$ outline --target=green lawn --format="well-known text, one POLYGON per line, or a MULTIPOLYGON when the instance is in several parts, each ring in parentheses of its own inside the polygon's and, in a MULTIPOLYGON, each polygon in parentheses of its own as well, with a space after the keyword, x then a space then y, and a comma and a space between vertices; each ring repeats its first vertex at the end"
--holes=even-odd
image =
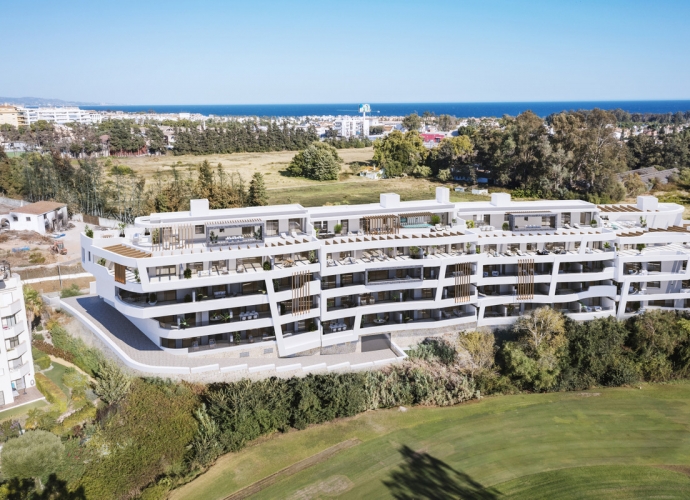
POLYGON ((10 409, 0 412, 0 421, 11 419, 15 419, 26 414, 31 410, 37 408, 41 408, 49 404, 44 400, 40 400, 25 405, 10 409))
POLYGON ((63 381, 63 377, 68 367, 57 362, 52 361, 53 368, 49 370, 42 373, 48 377, 51 380, 62 390, 65 395, 69 398, 70 392, 69 388, 65 386, 63 381))
POLYGON ((604 389, 582 393, 564 393, 497 397, 449 408, 412 408, 405 412, 394 410, 370 412, 349 419, 270 437, 238 453, 225 455, 204 475, 173 494, 171 498, 200 499, 222 498, 239 489, 347 439, 358 438, 361 443, 263 490, 254 498, 319 498, 337 496, 344 498, 424 498, 438 496, 440 490, 449 498, 522 498, 526 499, 553 498, 690 498, 690 382, 666 385, 644 386, 640 389, 604 389))

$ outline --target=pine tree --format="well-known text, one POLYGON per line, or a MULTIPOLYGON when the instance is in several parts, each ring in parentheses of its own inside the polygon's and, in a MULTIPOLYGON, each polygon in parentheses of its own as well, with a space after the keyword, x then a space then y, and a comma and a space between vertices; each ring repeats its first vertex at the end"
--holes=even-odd
POLYGON ((264 206, 268 205, 268 201, 267 196, 263 175, 257 171, 253 176, 249 188, 249 206, 264 206))

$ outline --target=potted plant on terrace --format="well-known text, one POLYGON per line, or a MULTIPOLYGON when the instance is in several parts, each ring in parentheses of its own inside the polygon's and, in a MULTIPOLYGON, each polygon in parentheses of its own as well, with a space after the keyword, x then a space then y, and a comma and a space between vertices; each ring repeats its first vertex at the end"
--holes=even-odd
POLYGON ((157 301, 157 297, 156 293, 152 293, 154 292, 150 293, 148 299, 148 303, 151 305, 156 305, 157 301))
POLYGON ((269 271, 271 270, 271 266, 270 261, 265 261, 262 266, 265 271, 269 271))
POLYGON ((233 335, 233 339, 235 344, 239 345, 241 340, 241 336, 240 332, 234 332, 233 335))
POLYGON ((409 249, 410 257, 413 258, 419 258, 420 248, 416 246, 410 246, 409 249))
POLYGON ((191 279, 192 275, 192 271, 190 268, 186 268, 183 273, 183 277, 186 279, 191 279))
POLYGON ((334 227, 334 233, 337 235, 341 234, 342 230, 342 224, 336 224, 334 227))

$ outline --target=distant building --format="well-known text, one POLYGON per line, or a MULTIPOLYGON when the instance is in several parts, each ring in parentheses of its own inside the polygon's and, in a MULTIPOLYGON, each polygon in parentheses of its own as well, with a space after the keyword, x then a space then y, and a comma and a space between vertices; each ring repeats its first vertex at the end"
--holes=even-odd
POLYGON ((22 126, 26 126, 25 117, 20 113, 20 109, 14 106, 8 105, 0 105, 0 125, 7 124, 17 127, 22 126))
POLYGON ((437 133, 423 133, 419 135, 422 137, 425 146, 429 148, 435 147, 446 137, 445 134, 437 133))
POLYGON ((61 229, 67 225, 68 217, 67 205, 63 203, 52 202, 48 201, 37 202, 14 208, 6 215, 1 216, 0 224, 6 228, 8 224, 11 230, 23 230, 34 231, 44 235, 47 232, 61 229))
POLYGON ((360 117, 353 117, 348 116, 344 117, 340 117, 333 122, 333 129, 337 131, 339 136, 344 138, 355 137, 365 137, 369 135, 369 126, 370 124, 368 119, 364 119, 360 117))
POLYGON ((378 180, 384 177, 384 169, 378 169, 374 167, 366 167, 359 172, 359 176, 374 180, 378 180))
POLYGON ((94 111, 82 110, 77 107, 51 107, 47 108, 18 108, 26 125, 31 125, 41 120, 53 123, 62 124, 72 123, 91 124, 100 123, 102 120, 102 115, 94 111))

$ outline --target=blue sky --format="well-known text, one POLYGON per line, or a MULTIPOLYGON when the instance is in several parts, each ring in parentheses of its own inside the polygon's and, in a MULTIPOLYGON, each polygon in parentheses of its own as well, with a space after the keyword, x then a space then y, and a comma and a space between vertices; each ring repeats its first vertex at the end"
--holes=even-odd
POLYGON ((449 102, 674 99, 690 99, 690 0, 547 0, 359 1, 210 1, 68 1, 0 0, 3 21, 0 33, 3 61, 0 73, 0 96, 32 96, 122 104, 197 104, 381 102, 449 102))

